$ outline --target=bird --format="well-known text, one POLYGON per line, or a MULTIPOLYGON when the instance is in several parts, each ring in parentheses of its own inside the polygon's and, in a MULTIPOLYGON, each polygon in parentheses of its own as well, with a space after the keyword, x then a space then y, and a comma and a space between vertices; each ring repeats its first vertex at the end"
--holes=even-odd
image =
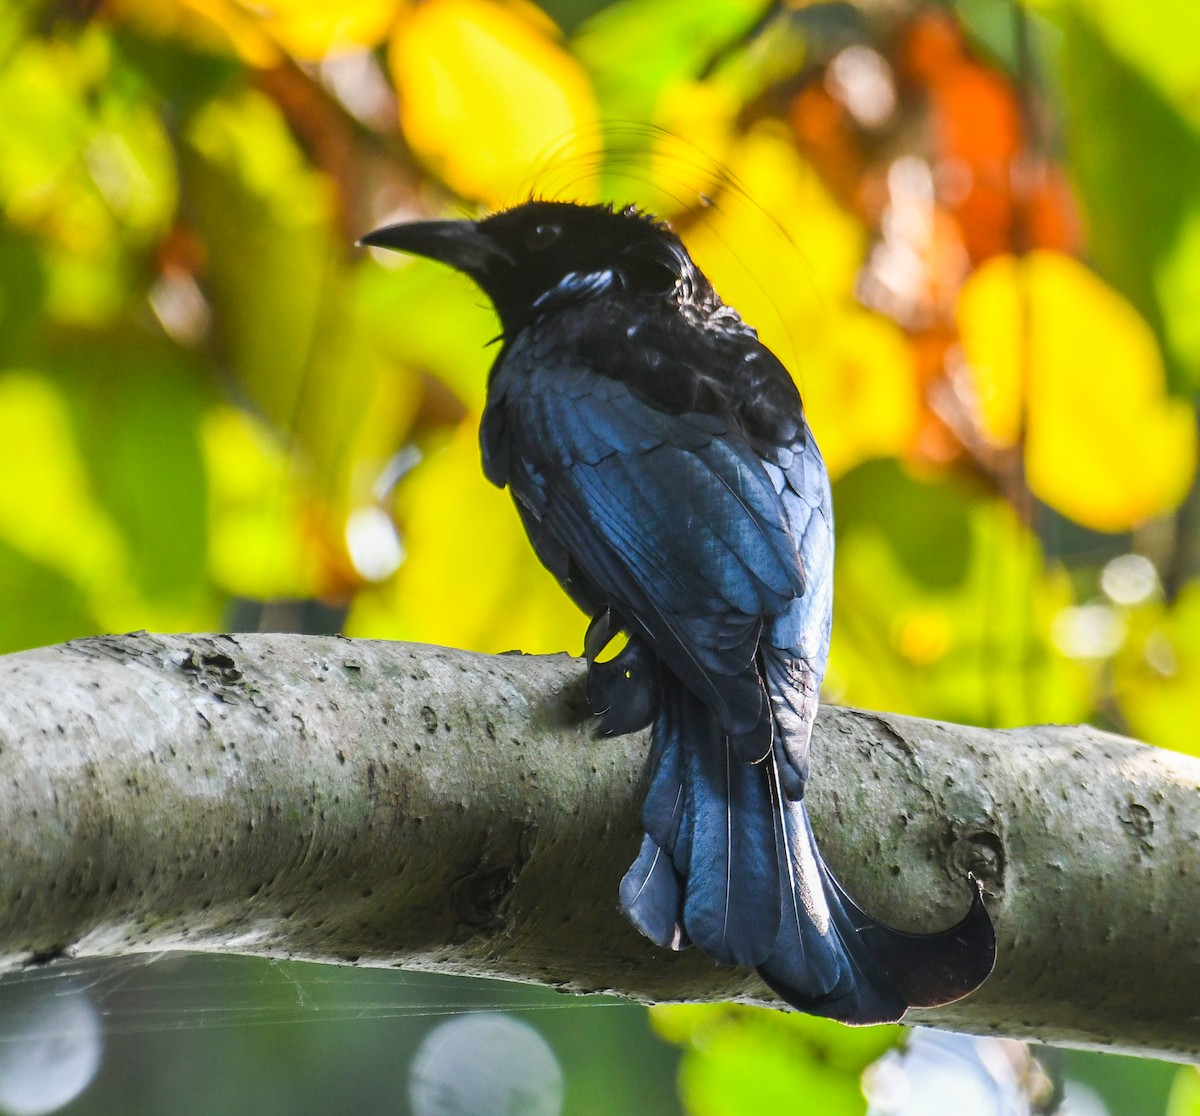
POLYGON ((619 886, 619 908, 641 933, 664 949, 696 947, 717 963, 754 968, 768 987, 794 1009, 855 1024, 894 1022, 911 1009, 958 1000, 983 982, 995 963, 995 934, 977 882, 966 917, 946 931, 921 935, 893 930, 861 910, 827 866, 818 848, 806 807, 810 742, 831 636, 834 543, 830 483, 793 377, 734 308, 724 303, 668 224, 636 207, 533 198, 484 217, 386 224, 358 243, 431 258, 468 275, 492 303, 502 329, 479 427, 486 479, 509 491, 535 554, 586 616, 587 698, 602 735, 652 729, 641 849, 619 886))

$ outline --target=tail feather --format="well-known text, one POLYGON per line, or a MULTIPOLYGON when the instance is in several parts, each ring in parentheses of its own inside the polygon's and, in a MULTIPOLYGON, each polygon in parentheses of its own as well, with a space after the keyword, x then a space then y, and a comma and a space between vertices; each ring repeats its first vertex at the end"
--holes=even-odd
POLYGON ((659 851, 665 853, 683 890, 675 921, 687 928, 683 935, 715 959, 730 964, 755 965, 769 954, 779 917, 776 858, 772 841, 761 841, 763 824, 770 825, 771 809, 768 792, 758 769, 740 760, 733 752, 728 736, 704 704, 672 679, 663 678, 659 713, 655 721, 651 782, 642 813, 647 836, 641 853, 622 884, 622 907, 633 921, 655 924, 654 941, 668 934, 666 920, 651 908, 666 895, 666 869, 659 851))
POLYGON ((658 846, 674 858, 685 807, 685 748, 679 729, 678 686, 666 685, 664 689, 652 736, 651 769, 650 785, 642 808, 642 823, 646 832, 658 846))
POLYGON ((789 799, 802 799, 808 776, 809 741, 818 706, 820 677, 803 659, 783 655, 771 648, 763 648, 761 663, 766 683, 774 728, 773 749, 783 796, 789 799))
POLYGON ((657 944, 677 950, 692 942, 718 962, 755 967, 770 988, 797 1009, 857 1024, 897 1021, 910 1008, 949 1003, 975 988, 992 969, 995 947, 994 932, 978 891, 969 912, 957 926, 933 935, 906 934, 879 923, 856 905, 821 859, 801 795, 815 698, 804 685, 780 686, 781 678, 771 677, 774 744, 762 763, 746 763, 715 714, 676 679, 663 672, 654 724, 651 783, 642 814, 646 833, 639 855, 621 883, 621 907, 636 927, 657 944))
POLYGON ((686 742, 685 815, 691 821, 683 921, 690 938, 708 955, 726 964, 755 965, 767 957, 775 939, 781 913, 777 861, 771 836, 771 801, 761 768, 747 763, 736 755, 730 739, 699 701, 687 694, 683 727, 686 742))
POLYGON ((973 880, 975 891, 969 910, 960 922, 943 931, 927 934, 915 934, 896 930, 877 921, 855 904, 822 860, 821 865, 827 893, 839 897, 839 923, 843 938, 856 937, 910 1007, 933 1007, 959 999, 973 990, 989 975, 994 965, 996 940, 994 928, 983 901, 981 886, 973 880))
POLYGON ((680 950, 690 943, 683 928, 684 880, 673 858, 679 841, 681 822, 684 816, 684 749, 681 735, 676 727, 679 717, 678 704, 680 693, 678 685, 666 685, 661 695, 652 738, 650 785, 643 805, 642 818, 645 834, 639 855, 622 880, 620 887, 620 904, 627 917, 643 934, 662 947, 680 950))
MULTIPOLYGON (((856 1024, 883 1023, 898 1021, 909 1008, 938 1006, 961 998, 979 985, 992 970, 995 954, 995 934, 978 886, 969 912, 957 925, 933 934, 912 934, 893 929, 870 916, 853 901, 825 863, 817 848, 805 815, 804 824, 822 898, 828 912, 829 940, 835 943, 844 961, 843 977, 830 989, 814 978, 813 967, 797 960, 781 936, 780 946, 758 970, 767 985, 796 1009, 856 1024)), ((803 803, 784 804, 804 815, 803 803)))
POLYGON ((805 989, 810 999, 837 998, 853 985, 853 971, 838 940, 831 909, 824 891, 819 857, 803 803, 789 801, 782 792, 779 768, 773 756, 767 767, 773 808, 774 844, 777 857, 782 916, 777 936, 770 954, 761 964, 760 971, 784 986, 805 989))
POLYGON ((799 1010, 859 1024, 892 1022, 902 1017, 910 1004, 875 959, 845 906, 877 926, 847 897, 825 865, 815 841, 803 802, 777 798, 781 829, 788 842, 781 856, 781 886, 791 888, 790 904, 785 904, 785 916, 775 948, 758 969, 760 976, 780 996, 799 1010), (785 856, 790 870, 790 879, 785 876, 785 856))
POLYGON ((627 917, 641 933, 661 947, 678 951, 690 944, 681 920, 684 884, 669 855, 646 834, 638 857, 623 878, 620 887, 620 904, 627 917))

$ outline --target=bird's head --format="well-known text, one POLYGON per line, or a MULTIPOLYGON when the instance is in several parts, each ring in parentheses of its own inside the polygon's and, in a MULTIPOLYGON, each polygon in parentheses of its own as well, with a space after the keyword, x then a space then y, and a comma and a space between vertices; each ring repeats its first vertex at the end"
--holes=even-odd
POLYGON ((615 210, 606 206, 531 200, 478 221, 448 220, 396 224, 383 227, 362 238, 360 244, 422 255, 450 265, 470 276, 492 300, 506 335, 510 337, 541 314, 559 306, 613 289, 635 296, 688 301, 707 284, 676 235, 652 217, 631 209, 615 210))

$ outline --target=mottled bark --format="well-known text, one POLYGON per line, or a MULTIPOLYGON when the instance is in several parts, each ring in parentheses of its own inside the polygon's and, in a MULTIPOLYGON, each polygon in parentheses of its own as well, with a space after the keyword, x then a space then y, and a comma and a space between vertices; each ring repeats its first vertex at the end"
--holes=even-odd
MULTIPOLYGON (((96 638, 0 658, 0 968, 11 969, 61 956, 112 956, 179 948, 485 975, 655 1000, 769 1000, 753 974, 718 968, 693 951, 673 956, 640 939, 616 911, 617 882, 637 848, 647 739, 597 739, 584 701, 582 664, 566 657, 487 656, 406 644, 285 636, 135 636, 96 638)), ((1039 727, 1003 732, 827 707, 817 724, 810 798, 815 827, 829 861, 864 907, 907 930, 946 926, 968 907, 968 870, 983 879, 1000 940, 996 971, 983 988, 956 1006, 912 1014, 922 1024, 1184 1058, 1200 1055, 1200 892, 1200 761, 1085 728, 1039 727)))

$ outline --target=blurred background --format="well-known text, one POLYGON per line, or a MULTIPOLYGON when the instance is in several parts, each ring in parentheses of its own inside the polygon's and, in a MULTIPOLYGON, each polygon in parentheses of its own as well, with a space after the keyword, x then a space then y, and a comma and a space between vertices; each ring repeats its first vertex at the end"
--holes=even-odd
MULTIPOLYGON (((481 478, 475 432, 497 322, 470 283, 436 264, 355 250, 355 237, 388 220, 478 213, 531 196, 640 203, 672 221, 714 283, 793 370, 833 476, 838 529, 837 610, 826 700, 983 725, 1087 721, 1172 749, 1200 748, 1200 609, 1196 391, 1200 376, 1200 8, 1183 0, 990 0, 767 4, 757 0, 119 0, 49 3, 3 0, 0 20, 0 651, 126 629, 307 631, 424 641, 486 651, 580 651, 584 622, 532 557, 507 499, 481 478)), ((723 1006, 653 1009, 503 985, 224 958, 169 958, 33 973, 0 982, 0 1110, 16 1113, 467 1113, 876 1113, 1200 1114, 1200 1074, 1161 1063, 882 1028, 857 1031, 802 1017, 723 1006)))

